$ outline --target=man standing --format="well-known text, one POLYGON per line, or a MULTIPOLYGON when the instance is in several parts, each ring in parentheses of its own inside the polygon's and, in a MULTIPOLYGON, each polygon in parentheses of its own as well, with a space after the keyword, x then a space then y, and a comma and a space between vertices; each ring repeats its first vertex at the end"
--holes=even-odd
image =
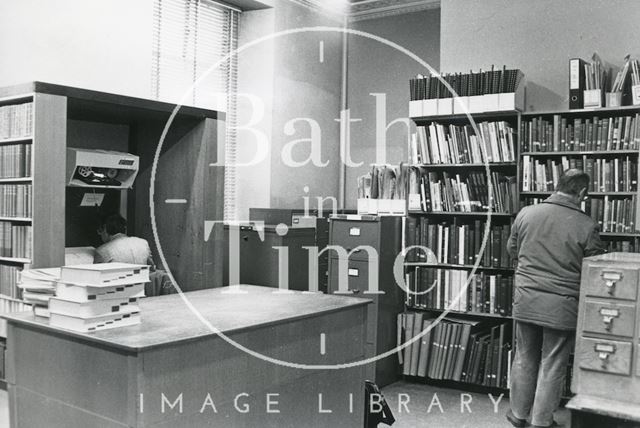
POLYGON ((557 425, 553 419, 553 413, 559 405, 564 384, 569 355, 572 349, 576 326, 582 258, 604 252, 605 247, 599 237, 598 224, 580 209, 581 202, 585 200, 590 177, 580 170, 570 168, 560 177, 555 193, 540 204, 523 208, 515 219, 507 247, 508 252, 519 261, 516 272, 513 309, 513 316, 516 321, 516 354, 511 374, 510 409, 506 416, 514 427, 525 427, 529 416, 533 427, 552 427, 557 425))

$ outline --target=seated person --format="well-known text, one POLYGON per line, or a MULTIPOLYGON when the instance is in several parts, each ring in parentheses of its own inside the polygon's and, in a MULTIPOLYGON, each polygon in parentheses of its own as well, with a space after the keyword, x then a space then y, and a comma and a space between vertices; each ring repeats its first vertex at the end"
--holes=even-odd
POLYGON ((149 265, 153 271, 155 267, 151 254, 151 250, 147 241, 137 237, 130 237, 126 235, 127 224, 125 219, 120 214, 113 214, 106 217, 99 228, 98 233, 101 237, 104 244, 96 249, 94 263, 101 263, 118 262, 143 265, 149 265))

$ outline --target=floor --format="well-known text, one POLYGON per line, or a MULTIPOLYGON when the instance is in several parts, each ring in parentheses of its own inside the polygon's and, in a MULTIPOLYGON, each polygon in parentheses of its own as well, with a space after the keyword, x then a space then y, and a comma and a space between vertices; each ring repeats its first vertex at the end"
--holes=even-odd
MULTIPOLYGON (((513 426, 504 418, 509 406, 508 397, 490 396, 486 394, 472 393, 453 389, 432 387, 427 385, 403 382, 397 382, 383 389, 383 393, 396 420, 392 428, 415 428, 419 427, 458 428, 510 428, 513 426), (407 405, 399 409, 398 400, 407 401, 407 395, 409 401, 407 405), (470 403, 466 407, 463 403, 470 403)), ((570 415, 567 409, 560 409, 555 416, 555 421, 564 427, 570 427, 570 415)))
MULTIPOLYGON (((383 393, 396 420, 392 428, 418 428, 422 427, 455 428, 512 428, 504 416, 508 408, 508 398, 492 397, 497 405, 497 413, 491 397, 485 394, 472 393, 451 389, 438 388, 426 385, 403 382, 398 382, 384 388, 383 393), (398 409, 399 400, 407 404, 398 409)), ((9 428, 8 396, 6 391, 0 390, 0 428, 9 428)), ((565 427, 569 428, 569 411, 562 409, 556 413, 555 418, 558 423, 565 427)))

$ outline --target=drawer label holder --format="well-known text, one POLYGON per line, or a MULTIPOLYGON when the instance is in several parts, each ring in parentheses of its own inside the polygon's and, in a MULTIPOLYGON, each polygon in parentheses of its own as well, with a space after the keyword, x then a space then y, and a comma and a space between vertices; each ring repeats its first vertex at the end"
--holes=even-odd
POLYGON ((601 276, 603 279, 607 288, 608 294, 613 295, 615 288, 616 283, 622 280, 623 276, 622 272, 607 270, 602 270, 601 276))
POLYGON ((601 361, 601 366, 604 370, 606 368, 609 361, 609 357, 616 352, 616 347, 614 344, 604 343, 598 343, 594 345, 594 350, 598 355, 598 356, 601 361))
POLYGON ((602 317, 602 320, 605 325, 605 330, 610 331, 612 327, 614 319, 619 317, 619 310, 614 308, 608 308, 602 307, 599 312, 602 317))

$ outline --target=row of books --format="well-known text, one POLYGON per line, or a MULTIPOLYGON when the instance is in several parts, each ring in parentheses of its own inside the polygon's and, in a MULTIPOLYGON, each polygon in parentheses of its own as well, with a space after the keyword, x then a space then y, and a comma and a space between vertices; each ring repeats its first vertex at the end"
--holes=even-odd
MULTIPOLYGON (((638 222, 637 200, 635 196, 620 198, 613 198, 605 195, 603 198, 592 198, 582 203, 582 210, 598 223, 601 232, 610 233, 636 233, 638 222)), ((542 202, 544 198, 525 198, 524 205, 530 205, 542 202)))
POLYGON ((481 321, 466 320, 448 317, 434 325, 434 319, 425 317, 421 312, 408 312, 399 315, 398 322, 399 340, 407 341, 416 338, 412 343, 404 348, 400 357, 403 375, 455 381, 507 389, 511 364, 511 323, 503 323, 497 324, 481 321))
POLYGON ((506 249, 511 229, 510 224, 502 225, 492 224, 489 231, 484 252, 480 253, 485 236, 486 222, 479 220, 467 223, 462 223, 456 218, 448 222, 434 223, 425 218, 408 217, 405 240, 407 248, 413 246, 420 246, 428 248, 428 253, 420 247, 407 251, 405 260, 409 262, 438 263, 462 265, 474 265, 479 255, 483 267, 512 268, 512 260, 506 249))
POLYGON ((640 113, 633 116, 626 116, 603 118, 594 117, 584 119, 580 118, 568 119, 559 115, 554 115, 552 121, 539 117, 522 121, 522 146, 524 152, 584 151, 598 151, 633 150, 640 147, 640 113))
POLYGON ((422 173, 419 177, 410 176, 410 184, 409 193, 420 197, 409 199, 417 202, 410 204, 410 209, 420 210, 424 212, 486 212, 491 208, 492 212, 503 213, 515 213, 518 209, 516 176, 508 176, 498 172, 492 172, 488 178, 485 171, 468 173, 464 178, 459 174, 453 176, 447 172, 438 173, 434 172, 422 173), (489 197, 489 185, 494 193, 489 197), (490 183, 486 182, 489 177, 490 183))
POLYGON ((31 309, 31 306, 23 302, 14 300, 7 299, 0 295, 0 313, 10 313, 28 311, 31 309))
POLYGON ((584 156, 580 158, 571 158, 564 156, 559 159, 539 159, 526 155, 522 159, 522 191, 554 191, 563 172, 570 168, 576 168, 581 169, 587 173, 591 179, 588 190, 592 192, 635 192, 638 188, 637 182, 638 172, 638 162, 637 157, 626 156, 613 158, 601 158, 595 159, 584 156))
POLYGON ((17 287, 18 274, 20 270, 20 268, 16 266, 0 265, 0 294, 6 296, 17 299, 21 299, 22 297, 20 291, 17 287))
POLYGON ((16 225, 9 222, 0 222, 0 253, 3 257, 24 258, 30 258, 32 251, 32 226, 26 225, 16 225))
POLYGON ((490 314, 510 316, 512 309, 513 285, 513 275, 489 274, 482 272, 470 275, 470 271, 450 269, 438 269, 418 266, 406 274, 407 286, 410 291, 407 304, 413 308, 448 310, 460 312, 490 314))
POLYGON ((405 163, 398 166, 388 165, 373 165, 370 173, 362 176, 358 177, 358 198, 385 199, 405 199, 409 168, 405 163))
POLYGON ((496 69, 492 66, 491 70, 466 73, 443 74, 438 76, 429 76, 419 75, 415 78, 410 80, 410 98, 412 101, 416 100, 446 98, 450 98, 454 96, 474 96, 490 94, 507 93, 513 93, 516 89, 524 76, 521 70, 517 69, 508 69, 505 67, 496 69), (455 94, 448 88, 451 87, 455 94))
POLYGON ((632 238, 630 239, 618 239, 606 241, 607 248, 607 252, 640 252, 640 238, 632 238))
POLYGON ((0 216, 7 217, 31 217, 32 213, 32 184, 5 184, 0 186, 0 216))
POLYGON ((33 105, 32 101, 27 103, 10 105, 0 107, 0 139, 27 137, 31 136, 33 124, 33 105))
POLYGON ((497 122, 482 122, 477 124, 479 136, 471 125, 446 125, 435 123, 425 126, 418 126, 410 141, 409 157, 412 164, 481 164, 487 162, 511 162, 515 161, 514 131, 507 122, 501 121, 497 122))
POLYGON ((6 178, 29 177, 31 174, 31 168, 32 144, 16 144, 14 145, 10 145, 0 146, 0 178, 6 178))

